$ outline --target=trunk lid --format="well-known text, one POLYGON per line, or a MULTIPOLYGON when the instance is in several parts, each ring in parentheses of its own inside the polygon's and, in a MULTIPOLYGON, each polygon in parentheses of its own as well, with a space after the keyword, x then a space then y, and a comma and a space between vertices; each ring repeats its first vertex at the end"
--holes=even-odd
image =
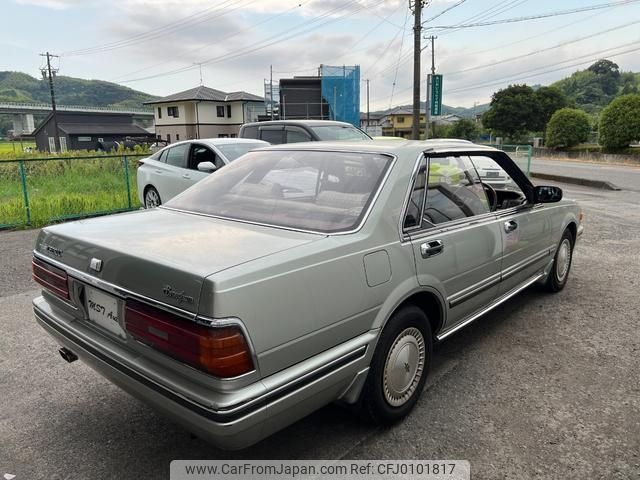
POLYGON ((161 209, 154 209, 73 222, 44 228, 37 241, 36 252, 72 268, 132 292, 193 312, 197 312, 204 277, 253 260, 320 239, 323 235, 290 231, 235 222, 161 209), (93 258, 102 262, 98 272, 90 267, 93 258))

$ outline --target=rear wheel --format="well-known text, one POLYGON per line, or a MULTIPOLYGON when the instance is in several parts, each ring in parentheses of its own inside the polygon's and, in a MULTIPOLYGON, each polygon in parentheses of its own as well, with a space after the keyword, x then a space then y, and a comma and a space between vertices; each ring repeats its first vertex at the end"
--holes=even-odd
POLYGON ((156 207, 161 205, 161 200, 159 194, 155 188, 151 186, 146 188, 144 196, 144 206, 148 209, 156 207))
POLYGON ((431 332, 427 317, 421 309, 415 306, 407 306, 396 312, 383 330, 371 363, 369 374, 360 399, 361 411, 367 419, 377 424, 388 424, 400 420, 410 412, 419 398, 425 383, 431 359, 432 345, 431 332))
POLYGON ((553 265, 546 282, 545 287, 552 292, 557 292, 563 289, 567 282, 572 261, 574 241, 571 231, 567 229, 563 234, 556 252, 553 265))

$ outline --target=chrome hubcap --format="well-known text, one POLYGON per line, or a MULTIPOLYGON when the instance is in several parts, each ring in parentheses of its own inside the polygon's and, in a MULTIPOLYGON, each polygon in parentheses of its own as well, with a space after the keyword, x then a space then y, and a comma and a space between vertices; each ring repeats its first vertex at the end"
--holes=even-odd
POLYGON ((388 353, 384 368, 383 389, 385 398, 389 405, 396 407, 402 406, 413 396, 423 374, 425 361, 425 347, 423 335, 416 327, 406 329, 399 334, 388 353))
POLYGON ((571 261, 571 245, 568 239, 564 239, 559 248, 559 249, 556 261, 556 273, 558 281, 563 282, 568 273, 571 261))
POLYGON ((160 200, 158 195, 156 191, 152 189, 150 189, 146 192, 145 197, 145 206, 148 208, 152 208, 156 207, 160 204, 160 200))

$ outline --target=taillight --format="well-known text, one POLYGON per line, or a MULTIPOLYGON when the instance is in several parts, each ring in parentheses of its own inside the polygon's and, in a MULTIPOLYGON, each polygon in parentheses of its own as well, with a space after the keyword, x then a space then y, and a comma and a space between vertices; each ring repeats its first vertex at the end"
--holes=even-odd
POLYGON ((235 325, 216 327, 211 327, 198 324, 154 307, 135 301, 127 300, 125 310, 125 325, 128 332, 136 339, 170 356, 187 364, 221 378, 230 378, 252 371, 254 367, 250 350, 246 339, 241 329, 235 325))
POLYGON ((141 160, 138 160, 137 164, 137 168, 138 168, 145 164, 144 160, 140 159, 141 160))
POLYGON ((70 299, 67 273, 63 270, 34 257, 32 260, 32 278, 38 283, 56 295, 69 301, 70 299))

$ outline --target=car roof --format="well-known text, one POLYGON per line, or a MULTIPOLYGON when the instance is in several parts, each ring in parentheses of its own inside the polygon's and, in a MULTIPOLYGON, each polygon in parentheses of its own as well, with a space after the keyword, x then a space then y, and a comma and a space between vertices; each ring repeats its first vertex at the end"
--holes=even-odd
POLYGON ((280 125, 288 125, 311 126, 346 126, 353 127, 351 123, 337 121, 327 120, 275 120, 271 121, 265 121, 259 122, 247 123, 243 126, 257 126, 280 125))
POLYGON ((162 148, 164 149, 178 145, 184 144, 199 143, 207 144, 212 146, 216 146, 232 144, 243 144, 241 143, 260 144, 267 147, 270 143, 265 141, 256 139, 236 138, 201 138, 199 139, 191 139, 174 142, 162 148))
POLYGON ((260 150, 299 150, 368 152, 393 155, 406 154, 416 155, 421 152, 430 151, 435 153, 446 152, 485 151, 499 151, 495 148, 485 145, 475 144, 466 140, 446 139, 432 139, 428 140, 383 140, 369 141, 365 140, 359 141, 336 141, 306 142, 276 145, 260 148, 260 150))

